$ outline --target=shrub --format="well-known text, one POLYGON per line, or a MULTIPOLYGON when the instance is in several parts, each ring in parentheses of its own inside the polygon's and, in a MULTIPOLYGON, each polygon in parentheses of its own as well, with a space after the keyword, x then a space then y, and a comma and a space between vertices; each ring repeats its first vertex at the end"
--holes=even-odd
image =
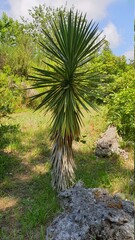
POLYGON ((109 109, 108 116, 111 122, 115 124, 119 132, 125 139, 133 141, 134 139, 134 134, 135 130, 134 119, 135 100, 134 95, 135 97, 135 70, 130 67, 128 71, 122 74, 122 76, 117 79, 113 87, 113 92, 109 98, 107 100, 109 109))
POLYGON ((23 92, 21 88, 21 78, 17 77, 18 76, 10 75, 10 76, 6 73, 0 72, 0 86, 1 90, 0 92, 2 97, 0 99, 0 116, 5 116, 10 113, 11 113, 22 106, 22 98, 23 92))

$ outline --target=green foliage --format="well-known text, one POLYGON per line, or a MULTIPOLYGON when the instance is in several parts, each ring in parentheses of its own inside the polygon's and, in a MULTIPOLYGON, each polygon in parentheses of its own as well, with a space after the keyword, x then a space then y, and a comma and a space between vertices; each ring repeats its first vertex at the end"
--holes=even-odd
POLYGON ((111 50, 108 42, 106 40, 102 50, 99 54, 97 54, 93 61, 90 63, 89 67, 93 69, 94 72, 96 68, 96 70, 100 73, 100 83, 97 87, 97 88, 92 90, 93 92, 93 96, 91 99, 92 101, 96 101, 98 104, 102 104, 104 101, 106 96, 107 96, 112 93, 113 89, 113 85, 115 85, 115 82, 118 77, 121 76, 122 73, 127 71, 127 67, 126 58, 123 56, 119 57, 114 55, 111 50))
POLYGON ((0 181, 3 180, 4 180, 5 176, 11 172, 14 168, 15 166, 18 167, 18 161, 14 157, 10 156, 4 152, 4 149, 11 144, 11 142, 19 141, 18 140, 18 135, 20 131, 19 130, 19 125, 15 124, 17 125, 7 125, 2 123, 1 125, 0 123, 0 134, 1 138, 0 139, 0 181))
POLYGON ((4 12, 0 20, 0 69, 3 69, 6 64, 10 67, 12 74, 18 74, 19 76, 23 76, 27 77, 30 67, 32 59, 34 55, 34 49, 33 42, 31 37, 26 31, 25 26, 17 21, 15 21, 11 18, 9 18, 4 12))
MULTIPOLYGON (((107 42, 100 53, 89 51, 87 57, 83 59, 83 54, 91 49, 78 47, 81 40, 81 32, 73 31, 73 25, 66 25, 68 17, 68 12, 66 8, 54 9, 39 5, 28 12, 32 18, 31 23, 24 20, 22 24, 3 14, 0 20, 0 92, 1 96, 0 101, 0 117, 2 117, 0 128, 0 179, 2 182, 0 191, 3 210, 0 216, 0 223, 2 227, 0 231, 0 239, 34 239, 45 238, 43 231, 39 226, 48 224, 60 209, 57 203, 57 198, 50 184, 50 164, 49 162, 51 145, 48 137, 49 133, 48 120, 49 116, 38 112, 33 117, 33 112, 25 109, 25 112, 14 114, 9 118, 3 117, 23 107, 21 106, 26 103, 26 95, 32 95, 32 92, 26 92, 22 91, 22 84, 24 88, 29 87, 29 82, 25 80, 31 72, 31 66, 39 68, 34 80, 35 82, 39 83, 39 97, 37 100, 45 102, 48 109, 52 109, 55 124, 52 133, 59 130, 63 133, 71 133, 77 136, 74 144, 75 160, 77 164, 76 175, 78 180, 82 180, 87 187, 104 187, 109 189, 111 193, 122 192, 126 198, 131 198, 132 191, 129 186, 129 182, 133 173, 132 163, 130 159, 126 162, 114 156, 108 160, 108 164, 106 164, 106 159, 96 159, 93 152, 95 144, 100 134, 105 130, 107 122, 105 118, 107 112, 102 107, 99 113, 93 111, 88 114, 84 110, 82 113, 82 106, 86 109, 89 103, 93 106, 92 102, 107 103, 109 108, 109 112, 108 117, 110 122, 116 125, 122 136, 129 140, 134 140, 134 103, 135 74, 133 69, 126 62, 125 57, 116 57, 111 51, 107 42), (84 125, 82 129, 82 135, 79 139, 80 122, 74 120, 78 113, 84 116, 84 125), (61 11, 62 18, 66 18, 63 26, 61 22, 61 31, 63 38, 60 37, 57 27, 60 22, 58 16, 61 11), (40 49, 36 41, 42 39, 43 53, 40 49), (100 73, 100 77, 95 75, 95 70, 100 73), (44 57, 45 63, 41 63, 44 57), (75 53, 77 57, 72 58, 75 53), (65 124, 61 127, 62 121, 65 124), (5 212, 6 205, 8 207, 5 212)), ((72 138, 62 140, 61 135, 60 138, 55 138, 53 151, 58 156, 57 160, 65 153, 64 161, 69 154, 72 158, 72 138)), ((87 24, 82 17, 80 24, 87 24)), ((78 20, 72 22, 77 26, 78 20)), ((59 170, 58 171, 58 177, 61 177, 59 170)), ((55 161, 56 165, 58 167, 58 161, 55 161)), ((107 105, 103 107, 106 109, 107 105)))
POLYGON ((46 7, 46 6, 44 3, 43 5, 39 4, 39 6, 36 6, 31 9, 28 10, 29 12, 30 17, 31 21, 22 17, 22 20, 25 26, 27 32, 31 35, 35 42, 37 42, 41 40, 41 38, 45 38, 45 36, 43 33, 42 29, 49 29, 49 31, 52 31, 50 25, 50 21, 52 21, 52 19, 57 22, 58 18, 58 16, 60 12, 65 16, 68 14, 68 11, 66 7, 62 7, 55 9, 51 7, 46 7))
POLYGON ((30 72, 31 64, 33 60, 32 60, 34 55, 34 51, 30 37, 25 34, 22 34, 21 39, 18 39, 18 41, 17 45, 9 49, 9 56, 7 62, 7 64, 11 67, 12 71, 12 73, 16 74, 19 76, 25 76, 27 79, 30 72))
POLYGON ((101 64, 99 70, 102 71, 103 75, 104 73, 109 80, 109 77, 113 75, 113 76, 116 75, 118 76, 119 75, 125 71, 126 71, 127 67, 126 60, 125 56, 123 56, 119 57, 114 55, 111 50, 108 42, 106 41, 102 51, 100 55, 99 56, 98 62, 102 62, 102 66, 101 64))
POLYGON ((52 136, 55 136, 56 132, 58 132, 63 136, 71 136, 74 138, 79 136, 80 132, 81 117, 81 113, 80 106, 81 106, 87 109, 86 103, 93 107, 90 101, 87 100, 87 96, 90 95, 90 91, 93 84, 94 85, 98 78, 96 74, 91 72, 91 70, 85 71, 84 66, 85 65, 94 58, 94 55, 102 45, 103 41, 99 39, 100 33, 98 33, 98 26, 92 21, 89 23, 87 23, 86 17, 78 14, 77 11, 75 15, 71 10, 67 20, 61 13, 58 20, 58 24, 52 20, 50 24, 53 35, 53 37, 47 29, 43 29, 43 32, 48 41, 47 45, 45 41, 39 43, 44 51, 46 51, 46 56, 48 60, 45 63, 49 70, 35 69, 37 72, 37 76, 31 78, 35 83, 33 84, 33 88, 41 88, 43 92, 33 97, 33 99, 43 97, 41 103, 37 109, 44 107, 52 111, 52 119, 53 123, 52 132, 52 136))
POLYGON ((35 68, 37 75, 30 78, 34 81, 33 88, 42 89, 42 92, 36 95, 32 99, 34 100, 42 97, 41 102, 37 108, 37 109, 44 108, 52 112, 52 121, 51 138, 54 142, 51 159, 52 163, 52 185, 58 190, 64 189, 70 186, 74 181, 74 171, 75 165, 73 160, 72 141, 80 136, 80 128, 82 125, 82 112, 81 107, 88 111, 87 105, 94 107, 92 103, 88 100, 88 96, 90 95, 92 87, 95 86, 99 79, 97 73, 91 71, 91 69, 86 69, 85 66, 95 57, 95 53, 99 50, 103 43, 103 39, 100 39, 100 33, 98 29, 98 25, 91 21, 88 23, 85 15, 79 14, 77 10, 75 14, 71 9, 66 17, 61 11, 56 22, 55 18, 50 21, 50 29, 43 28, 43 33, 45 36, 44 41, 40 42, 43 52, 45 52, 46 59, 44 62, 48 69, 35 68))
POLYGON ((116 125, 118 130, 122 136, 124 136, 127 140, 131 140, 134 141, 135 128, 134 121, 135 100, 135 70, 131 67, 129 67, 129 70, 121 75, 120 77, 116 79, 115 83, 112 86, 113 93, 110 96, 107 100, 109 109, 109 111, 108 115, 111 121, 116 125))
MULTIPOLYGON (((10 113, 11 113, 22 106, 22 100, 24 93, 21 87, 21 80, 18 76, 10 75, 10 76, 6 73, 4 73, 0 72, 0 92, 2 97, 0 99, 0 116, 4 116, 10 113)), ((6 67, 3 69, 6 71, 10 71, 10 68, 6 67)))
POLYGON ((2 44, 9 43, 10 46, 16 45, 17 44, 17 40, 19 36, 22 31, 22 23, 21 25, 18 21, 14 21, 12 18, 8 17, 6 13, 3 13, 3 14, 0 20, 0 43, 2 44))
POLYGON ((0 142, 0 148, 1 150, 5 148, 5 147, 9 145, 12 140, 15 141, 15 136, 17 140, 17 134, 19 131, 19 125, 9 125, 1 124, 0 127, 0 137, 1 135, 0 142))

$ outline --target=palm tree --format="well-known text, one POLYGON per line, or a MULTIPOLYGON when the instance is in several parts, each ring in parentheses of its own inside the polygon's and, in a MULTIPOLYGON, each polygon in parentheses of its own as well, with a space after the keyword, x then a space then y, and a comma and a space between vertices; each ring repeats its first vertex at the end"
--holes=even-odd
POLYGON ((104 41, 100 36, 101 33, 98 29, 98 25, 93 22, 93 20, 88 23, 86 19, 86 15, 81 14, 77 11, 75 14, 71 9, 66 17, 63 13, 59 13, 58 21, 52 19, 49 30, 47 29, 42 29, 45 36, 45 40, 39 43, 45 53, 47 61, 44 62, 47 67, 47 70, 43 69, 35 68, 36 72, 35 76, 31 77, 34 82, 32 88, 41 88, 42 92, 34 96, 32 100, 42 97, 42 100, 37 109, 43 108, 52 112, 51 123, 52 126, 50 136, 53 143, 51 158, 52 168, 52 185, 59 191, 67 188, 73 184, 75 178, 74 174, 75 164, 73 158, 72 142, 80 135, 80 128, 82 125, 82 107, 88 111, 88 104, 93 108, 93 104, 87 99, 91 92, 91 89, 98 80, 98 75, 89 69, 86 68, 88 62, 92 60, 104 41))

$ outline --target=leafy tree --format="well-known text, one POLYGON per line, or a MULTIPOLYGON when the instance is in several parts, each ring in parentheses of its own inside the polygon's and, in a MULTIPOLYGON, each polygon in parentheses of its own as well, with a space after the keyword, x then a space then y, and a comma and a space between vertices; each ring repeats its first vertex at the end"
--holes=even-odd
POLYGON ((17 21, 15 21, 11 18, 6 15, 4 12, 0 20, 0 69, 3 69, 7 64, 10 68, 13 74, 17 74, 20 76, 28 76, 28 72, 30 67, 32 57, 34 56, 34 48, 32 38, 30 34, 26 32, 26 27, 22 24, 17 21))
POLYGON ((23 25, 18 22, 17 19, 15 22, 12 18, 8 17, 6 13, 3 13, 1 18, 0 21, 0 44, 4 44, 7 43, 11 46, 16 45, 17 43, 18 36, 19 36, 22 31, 23 25))
POLYGON ((70 186, 74 181, 74 172, 75 164, 73 160, 72 141, 80 136, 80 128, 82 124, 82 107, 88 111, 88 105, 94 107, 92 103, 87 99, 91 92, 91 88, 98 80, 97 74, 89 69, 86 70, 85 66, 94 58, 96 53, 103 43, 104 41, 100 39, 100 34, 98 30, 98 26, 92 21, 88 23, 85 16, 76 12, 75 14, 71 9, 66 18, 61 12, 57 22, 53 19, 50 23, 51 31, 43 28, 43 32, 45 36, 45 40, 40 44, 45 55, 48 60, 44 63, 48 68, 47 70, 36 68, 37 75, 29 77, 34 81, 33 88, 42 89, 42 92, 34 96, 32 100, 42 97, 41 102, 37 109, 42 108, 52 112, 52 119, 51 140, 53 141, 53 145, 51 158, 52 166, 52 185, 59 190, 64 189, 70 186), (48 43, 46 45, 46 38, 48 43))
POLYGON ((108 98, 108 107, 109 111, 108 112, 108 116, 111 122, 116 125, 119 132, 126 140, 134 141, 135 128, 134 119, 135 100, 134 95, 135 97, 135 71, 133 67, 134 66, 129 66, 127 71, 123 73, 120 77, 117 78, 114 85, 113 86, 113 90, 109 97, 108 98))
POLYGON ((8 51, 10 47, 16 44, 16 40, 19 30, 20 32, 19 27, 20 27, 18 22, 13 20, 13 19, 8 17, 5 12, 3 14, 0 20, 0 69, 2 69, 7 62, 8 55, 8 51))
POLYGON ((50 32, 51 31, 50 24, 50 20, 51 22, 52 18, 56 21, 59 14, 59 12, 61 12, 66 16, 68 12, 68 11, 66 7, 67 6, 58 8, 55 9, 51 7, 46 7, 46 5, 44 4, 39 4, 39 6, 36 6, 31 9, 28 10, 30 18, 29 20, 22 17, 22 20, 25 26, 27 32, 32 36, 35 41, 38 41, 42 39, 40 38, 45 38, 45 36, 43 33, 42 29, 50 28, 50 32))
POLYGON ((97 53, 95 58, 89 63, 89 67, 93 68, 93 71, 95 71, 95 68, 100 74, 100 82, 99 86, 95 89, 93 89, 93 95, 94 93, 92 100, 98 102, 100 105, 100 103, 104 103, 106 96, 110 95, 114 90, 113 85, 114 87, 116 79, 122 75, 123 73, 127 71, 128 65, 127 65, 125 56, 120 56, 122 57, 116 56, 111 51, 109 42, 105 41, 105 43, 100 53, 97 53), (96 99, 93 97, 96 96, 96 99))
POLYGON ((31 9, 28 10, 30 18, 29 19, 25 19, 23 16, 22 19, 23 23, 25 27, 25 31, 31 36, 35 47, 34 64, 41 67, 42 65, 43 60, 45 60, 45 56, 43 55, 41 50, 39 47, 39 42, 42 39, 46 41, 46 44, 48 44, 48 40, 42 30, 43 29, 49 29, 49 33, 50 31, 52 36, 53 32, 50 25, 50 22, 52 19, 57 22, 59 13, 61 12, 66 18, 68 14, 68 11, 65 4, 65 7, 56 8, 48 7, 47 8, 45 4, 39 4, 39 6, 36 6, 31 9))

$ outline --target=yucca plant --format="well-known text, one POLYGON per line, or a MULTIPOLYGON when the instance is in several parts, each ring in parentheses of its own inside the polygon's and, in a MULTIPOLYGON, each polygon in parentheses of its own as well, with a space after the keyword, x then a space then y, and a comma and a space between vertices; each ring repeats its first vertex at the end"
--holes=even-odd
POLYGON ((44 40, 40 42, 40 44, 47 60, 43 63, 48 67, 44 69, 35 68, 36 72, 35 76, 30 77, 34 82, 32 88, 41 88, 42 92, 34 96, 32 100, 39 98, 41 98, 41 102, 37 109, 43 108, 48 111, 49 110, 52 114, 51 131, 50 135, 53 145, 51 157, 52 169, 52 181, 53 187, 59 191, 67 188, 73 184, 75 178, 74 174, 75 164, 73 158, 72 142, 80 136, 80 128, 82 125, 82 108, 88 110, 88 105, 93 107, 92 103, 88 100, 91 93, 92 88, 97 81, 98 83, 98 75, 92 70, 87 68, 87 63, 91 61, 103 43, 104 40, 100 37, 100 33, 98 29, 98 25, 93 22, 93 20, 88 23, 86 19, 86 15, 80 14, 77 10, 75 14, 71 9, 67 15, 67 16, 60 12, 57 21, 52 19, 49 29, 42 29, 45 36, 44 40))

